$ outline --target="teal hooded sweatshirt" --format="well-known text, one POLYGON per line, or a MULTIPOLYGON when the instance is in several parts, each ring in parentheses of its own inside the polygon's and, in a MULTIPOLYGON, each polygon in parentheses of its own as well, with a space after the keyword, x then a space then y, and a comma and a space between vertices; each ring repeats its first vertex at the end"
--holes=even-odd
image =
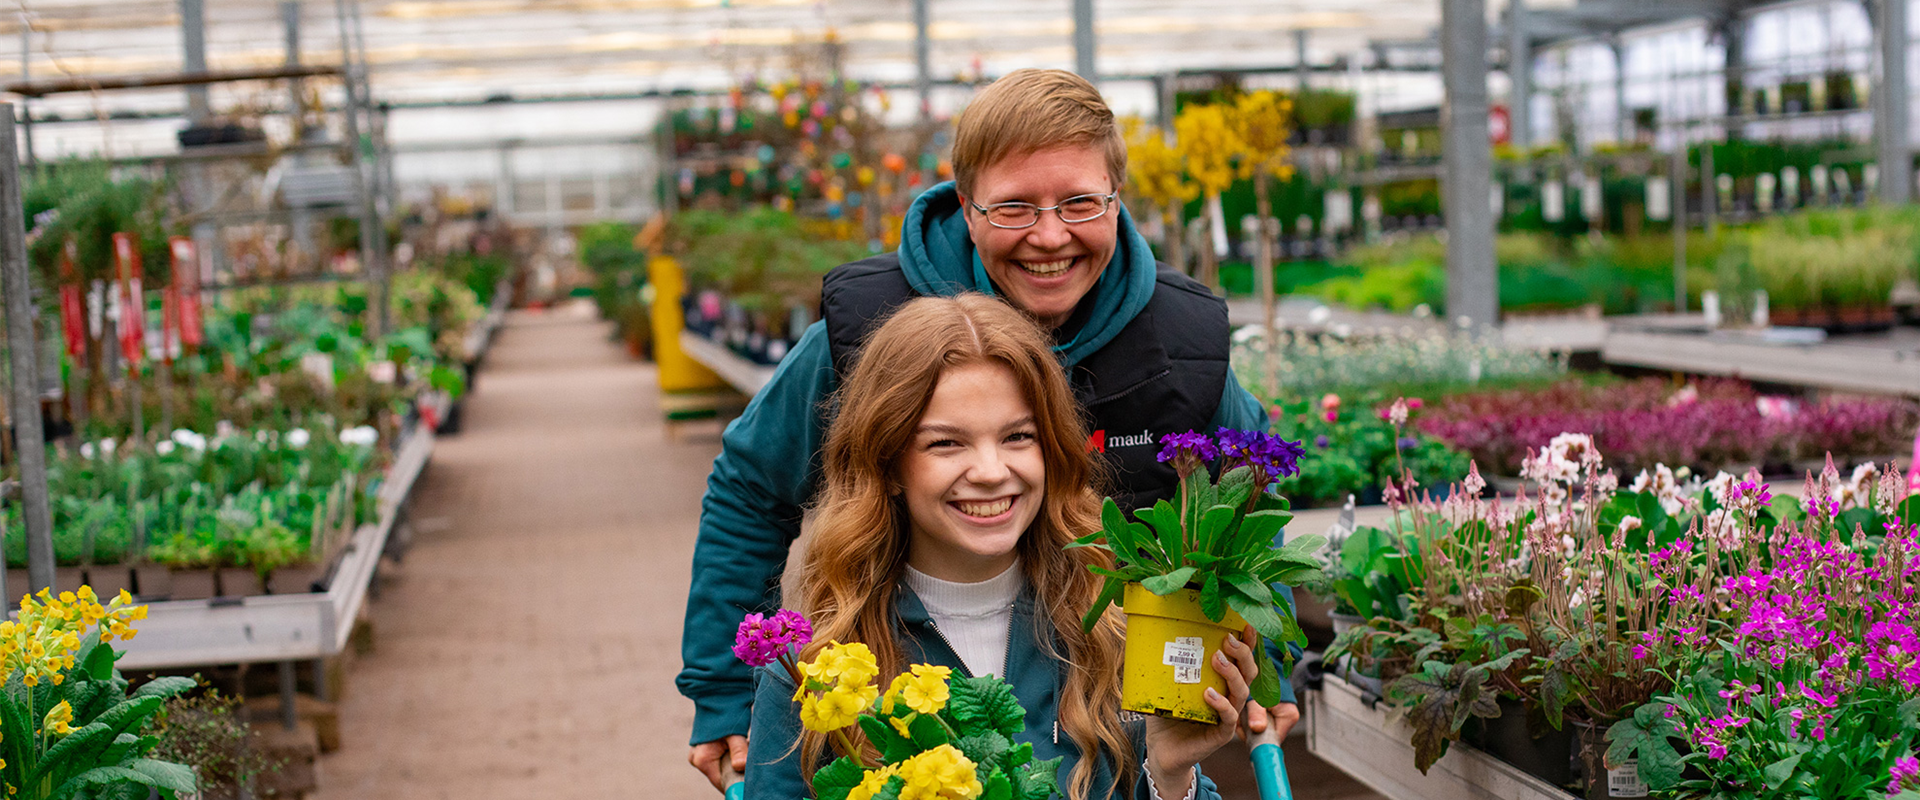
MULTIPOLYGON (((752 671, 730 652, 734 634, 745 615, 779 607, 778 581, 800 527, 802 510, 817 488, 826 422, 822 405, 837 386, 824 322, 811 325, 743 412, 723 433, 723 452, 715 460, 703 501, 682 640, 683 668, 675 681, 680 692, 696 704, 691 742, 696 744, 748 733, 753 695, 752 671)), ((967 291, 997 294, 969 237, 954 183, 946 181, 915 199, 904 222, 898 257, 911 286, 922 296, 951 296, 967 291)), ((1064 366, 1072 366, 1107 344, 1147 305, 1155 286, 1156 261, 1122 204, 1113 260, 1072 318, 1055 336, 1064 339, 1054 346, 1064 366)), ((1270 423, 1260 403, 1241 387, 1230 371, 1212 426, 1262 430, 1270 423)))

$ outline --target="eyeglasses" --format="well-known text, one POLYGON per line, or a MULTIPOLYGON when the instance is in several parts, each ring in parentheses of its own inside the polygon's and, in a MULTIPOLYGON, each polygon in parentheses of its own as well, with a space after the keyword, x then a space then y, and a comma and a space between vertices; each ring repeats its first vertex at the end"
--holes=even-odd
POLYGON ((984 216, 992 226, 1004 229, 1024 229, 1037 224, 1043 211, 1055 211, 1064 223, 1072 224, 1090 221, 1104 216, 1118 197, 1116 191, 1103 194, 1089 194, 1072 197, 1061 201, 1055 206, 1043 207, 1023 202, 1007 202, 984 206, 968 201, 974 210, 984 216))

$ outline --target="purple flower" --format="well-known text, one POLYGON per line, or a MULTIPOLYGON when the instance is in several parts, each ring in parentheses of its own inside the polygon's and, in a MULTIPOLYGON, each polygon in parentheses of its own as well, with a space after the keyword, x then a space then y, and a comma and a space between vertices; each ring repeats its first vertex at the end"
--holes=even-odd
POLYGON ((1320 449, 1326 449, 1330 444, 1330 439, 1324 434, 1316 436, 1315 441, 1316 447, 1320 449))
POLYGON ((1182 478, 1192 473, 1202 463, 1218 457, 1221 451, 1212 438, 1190 430, 1184 433, 1168 434, 1161 437, 1162 448, 1156 459, 1161 463, 1172 463, 1182 478))
POLYGON ((1897 794, 1905 787, 1920 789, 1920 760, 1910 755, 1896 758, 1889 771, 1890 780, 1887 786, 1888 795, 1897 794))
POLYGON ((746 664, 757 667, 771 664, 794 649, 809 644, 813 633, 809 623, 798 612, 782 609, 770 618, 760 614, 748 614, 738 628, 733 653, 746 664))

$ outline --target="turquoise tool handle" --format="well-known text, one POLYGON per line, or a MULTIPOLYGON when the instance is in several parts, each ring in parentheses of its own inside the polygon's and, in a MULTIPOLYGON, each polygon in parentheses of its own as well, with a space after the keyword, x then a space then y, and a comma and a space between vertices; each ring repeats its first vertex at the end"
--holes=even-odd
POLYGON ((727 787, 725 795, 726 800, 744 800, 744 781, 740 781, 734 783, 727 787))
POLYGON ((1271 742, 1264 742, 1252 747, 1251 757, 1261 800, 1292 800, 1293 796, 1287 774, 1283 753, 1279 745, 1271 742))

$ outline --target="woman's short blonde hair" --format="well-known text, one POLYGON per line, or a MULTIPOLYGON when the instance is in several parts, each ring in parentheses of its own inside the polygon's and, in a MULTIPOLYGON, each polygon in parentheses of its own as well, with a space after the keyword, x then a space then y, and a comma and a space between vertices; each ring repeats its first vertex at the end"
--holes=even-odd
POLYGON ((1020 69, 1006 75, 983 89, 956 119, 952 163, 959 192, 971 198, 975 180, 982 169, 1012 155, 1029 153, 1060 146, 1093 146, 1103 148, 1113 189, 1118 190, 1125 180, 1127 155, 1124 140, 1111 109, 1094 86, 1073 72, 1050 69, 1020 69))

